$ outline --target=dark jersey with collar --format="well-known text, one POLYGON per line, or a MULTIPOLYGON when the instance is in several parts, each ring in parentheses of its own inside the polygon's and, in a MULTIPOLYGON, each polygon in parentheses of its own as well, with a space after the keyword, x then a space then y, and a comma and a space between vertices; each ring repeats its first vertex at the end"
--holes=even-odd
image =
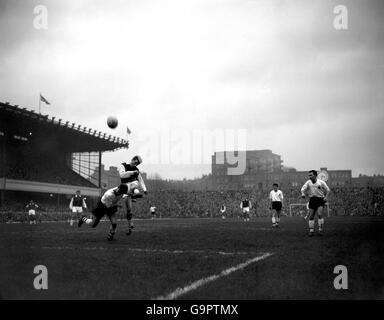
POLYGON ((242 203, 242 207, 245 208, 249 207, 249 201, 247 200, 243 200, 242 203))
POLYGON ((82 195, 77 195, 76 193, 73 197, 73 201, 72 205, 75 207, 83 207, 83 199, 84 199, 82 195))
POLYGON ((121 164, 125 167, 125 171, 136 171, 134 174, 129 177, 125 178, 121 178, 121 183, 130 183, 128 182, 138 181, 139 170, 137 167, 130 164, 124 163, 121 164))

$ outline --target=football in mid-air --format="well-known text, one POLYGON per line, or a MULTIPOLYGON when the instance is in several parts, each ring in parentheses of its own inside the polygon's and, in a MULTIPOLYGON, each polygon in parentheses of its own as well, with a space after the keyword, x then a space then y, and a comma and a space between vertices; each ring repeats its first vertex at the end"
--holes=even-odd
POLYGON ((117 118, 113 116, 109 116, 107 120, 107 124, 109 128, 114 129, 117 127, 118 123, 118 122, 117 118))

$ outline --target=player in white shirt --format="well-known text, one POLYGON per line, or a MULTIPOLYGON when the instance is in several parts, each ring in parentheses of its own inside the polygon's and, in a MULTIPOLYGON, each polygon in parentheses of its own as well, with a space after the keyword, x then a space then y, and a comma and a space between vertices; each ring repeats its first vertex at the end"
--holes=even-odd
POLYGON ((309 235, 314 236, 315 216, 317 213, 318 219, 318 235, 322 235, 322 232, 324 223, 324 219, 322 214, 324 206, 327 201, 327 197, 331 191, 325 182, 317 178, 317 171, 312 169, 309 173, 309 180, 302 186, 301 190, 302 198, 305 198, 307 194, 309 197, 309 203, 308 205, 309 209, 308 222, 310 231, 309 235))
POLYGON ((98 202, 96 208, 92 210, 93 218, 88 218, 84 216, 81 217, 78 222, 78 227, 81 227, 84 222, 91 227, 94 228, 97 226, 104 215, 107 215, 111 223, 111 225, 108 237, 109 241, 113 240, 116 231, 117 225, 116 213, 118 209, 118 203, 122 198, 128 191, 128 187, 124 184, 119 185, 121 186, 107 190, 102 197, 98 202))
POLYGON ((274 227, 279 227, 281 209, 282 209, 283 198, 283 193, 282 191, 278 189, 278 184, 274 182, 273 186, 273 190, 270 192, 269 199, 271 203, 272 217, 272 226, 274 227))
POLYGON ((250 215, 249 217, 250 210, 252 207, 252 205, 250 201, 246 198, 240 202, 240 207, 242 210, 244 221, 250 221, 250 215))
POLYGON ((26 209, 28 210, 28 216, 30 224, 36 224, 36 210, 40 207, 32 200, 26 205, 26 209))
POLYGON ((222 219, 226 219, 226 206, 224 205, 223 204, 220 208, 221 215, 222 219))
POLYGON ((156 213, 157 207, 153 205, 150 206, 150 211, 152 219, 155 219, 156 217, 156 213))

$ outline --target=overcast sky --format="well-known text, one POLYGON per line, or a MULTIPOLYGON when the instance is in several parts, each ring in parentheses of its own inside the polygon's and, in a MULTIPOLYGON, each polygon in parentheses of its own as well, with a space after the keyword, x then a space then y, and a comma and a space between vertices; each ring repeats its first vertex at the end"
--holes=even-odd
MULTIPOLYGON (((282 156, 285 165, 302 170, 324 167, 331 169, 352 169, 353 175, 384 173, 384 1, 315 1, 199 0, 195 1, 125 0, 80 0, 44 1, 0 0, 0 100, 37 110, 39 91, 53 106, 42 106, 42 113, 126 138, 126 125, 132 130, 129 149, 103 155, 106 166, 118 164, 143 151, 141 135, 161 128, 163 132, 181 130, 187 135, 195 129, 216 130, 246 130, 246 148, 251 149, 269 149, 282 156), (342 3, 348 10, 348 30, 334 29, 334 7, 342 3), (48 29, 34 29, 34 7, 41 4, 48 8, 48 29), (110 114, 119 118, 119 127, 112 131, 104 123, 110 114)), ((164 178, 197 177, 210 172, 210 165, 175 165, 146 162, 147 154, 141 169, 150 173, 158 172, 164 178)))

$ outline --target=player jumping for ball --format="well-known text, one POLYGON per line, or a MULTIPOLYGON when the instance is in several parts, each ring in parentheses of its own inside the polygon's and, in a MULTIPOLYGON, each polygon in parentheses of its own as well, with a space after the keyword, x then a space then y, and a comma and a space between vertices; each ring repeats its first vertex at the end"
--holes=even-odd
POLYGON ((278 184, 274 182, 273 186, 273 190, 270 192, 269 199, 271 201, 272 219, 272 227, 279 227, 281 208, 282 210, 283 195, 282 191, 278 189, 278 184))
POLYGON ((139 198, 143 196, 140 191, 141 188, 145 194, 147 194, 147 190, 143 179, 137 166, 142 163, 142 158, 136 154, 131 160, 129 164, 123 162, 119 168, 119 173, 121 180, 121 184, 127 185, 128 189, 127 195, 124 196, 122 203, 122 207, 126 215, 128 223, 128 230, 127 235, 130 235, 134 226, 132 222, 132 201, 136 201, 136 198, 139 198))
POLYGON ((115 188, 112 188, 106 191, 102 197, 98 202, 96 208, 92 210, 93 218, 88 218, 87 216, 83 216, 79 219, 78 223, 78 227, 81 227, 84 222, 91 227, 94 228, 98 225, 101 219, 106 215, 107 215, 111 223, 110 232, 109 230, 108 239, 109 241, 113 240, 114 236, 116 232, 117 224, 116 213, 118 209, 118 205, 117 204, 122 197, 127 194, 128 188, 125 184, 123 184, 115 188))
POLYGON ((317 170, 309 170, 309 180, 302 186, 301 190, 302 198, 306 199, 305 198, 307 193, 309 197, 309 217, 308 215, 309 220, 308 222, 310 231, 309 236, 313 236, 314 234, 315 218, 316 213, 318 217, 318 235, 322 235, 322 232, 324 223, 324 219, 322 214, 324 206, 327 201, 327 197, 331 191, 325 182, 317 178, 317 170))

